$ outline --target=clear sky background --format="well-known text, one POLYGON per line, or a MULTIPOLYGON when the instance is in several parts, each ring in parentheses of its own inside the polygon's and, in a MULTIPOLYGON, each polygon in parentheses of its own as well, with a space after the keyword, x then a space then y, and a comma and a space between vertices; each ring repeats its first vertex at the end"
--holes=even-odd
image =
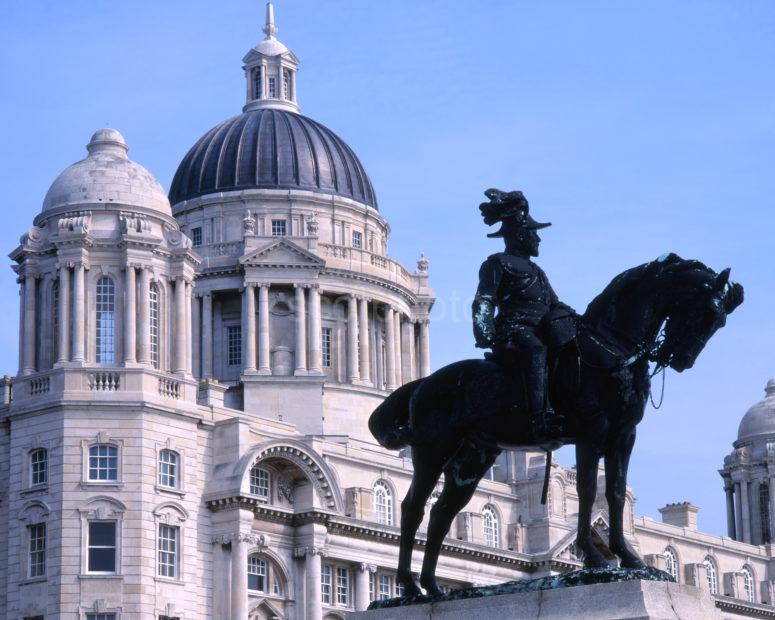
MULTIPOLYGON (((687 499, 698 505, 701 530, 725 535, 724 493, 718 471, 732 446, 742 414, 761 397, 767 380, 775 371, 775 251, 772 240, 775 233, 775 3, 769 0, 620 2, 279 0, 275 4, 279 38, 301 58, 297 92, 303 113, 330 127, 351 145, 366 167, 377 191, 380 210, 392 226, 388 253, 412 269, 421 250, 429 256, 431 282, 438 295, 431 332, 433 368, 481 353, 473 348, 469 309, 481 260, 500 249, 499 240, 487 240, 477 207, 487 187, 524 190, 536 219, 555 223, 544 232, 539 261, 562 299, 580 310, 619 272, 670 251, 701 260, 717 270, 731 265, 733 278, 746 286, 746 301, 711 342, 690 372, 668 374, 663 408, 656 412, 649 406, 634 452, 629 480, 638 500, 636 512, 659 519, 657 507, 687 499)), ((168 188, 179 160, 207 129, 242 110, 245 90, 240 58, 262 38, 264 3, 258 0, 0 1, 0 184, 3 202, 0 247, 11 252, 40 209, 47 188, 60 171, 83 156, 91 132, 105 124, 121 130, 130 145, 130 157, 143 164, 168 188)), ((0 280, 0 369, 12 375, 17 369, 18 291, 10 268, 0 280)), ((565 448, 560 460, 573 465, 573 454, 565 448)))

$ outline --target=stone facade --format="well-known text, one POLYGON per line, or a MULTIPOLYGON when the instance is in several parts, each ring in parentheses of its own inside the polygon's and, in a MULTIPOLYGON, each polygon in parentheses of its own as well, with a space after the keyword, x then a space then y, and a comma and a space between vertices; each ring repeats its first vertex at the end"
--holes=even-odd
MULTIPOLYGON (((116 130, 99 130, 88 145, 88 156, 55 179, 34 224, 11 254, 20 287, 19 373, 2 381, 0 408, 0 539, 0 618, 329 619, 366 608, 371 599, 399 594, 394 581, 401 499, 408 489, 412 471, 409 453, 394 454, 375 445, 365 425, 369 414, 392 389, 430 373, 429 315, 434 302, 424 255, 413 272, 387 256, 388 224, 378 210, 371 185, 354 153, 329 130, 298 114, 295 56, 278 40, 269 5, 265 39, 245 56, 247 104, 239 125, 225 124, 208 133, 187 155, 173 183, 173 206, 151 173, 127 158, 127 144, 116 130)), ((540 503, 544 453, 505 451, 453 525, 437 570, 444 587, 480 585, 571 570, 582 565, 575 552, 576 470, 553 464, 547 506, 540 503)), ((775 616, 771 546, 764 539, 760 504, 739 503, 737 524, 749 523, 750 533, 717 538, 696 531, 696 509, 685 503, 664 508, 664 524, 634 516, 634 496, 627 492, 626 533, 650 564, 671 570, 680 582, 715 589, 716 603, 729 617, 775 616)), ((726 481, 769 471, 771 424, 750 447, 744 437, 722 473, 726 481)), ((606 552, 607 510, 601 493, 594 519, 599 546, 606 552)))

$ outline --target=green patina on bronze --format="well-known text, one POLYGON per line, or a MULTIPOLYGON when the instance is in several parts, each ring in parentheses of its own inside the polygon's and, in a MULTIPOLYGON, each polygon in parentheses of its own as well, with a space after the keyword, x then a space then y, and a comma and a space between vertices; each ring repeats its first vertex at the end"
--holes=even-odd
POLYGON ((546 590, 570 587, 637 580, 675 582, 672 576, 661 570, 651 567, 633 569, 615 568, 588 568, 552 576, 529 580, 512 581, 490 586, 475 587, 451 591, 438 596, 429 596, 399 597, 375 601, 370 604, 369 610, 390 608, 418 604, 440 602, 546 590))

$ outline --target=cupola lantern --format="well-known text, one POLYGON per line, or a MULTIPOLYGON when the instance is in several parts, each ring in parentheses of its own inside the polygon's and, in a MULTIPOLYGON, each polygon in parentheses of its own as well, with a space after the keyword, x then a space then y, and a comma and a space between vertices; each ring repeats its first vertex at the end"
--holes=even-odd
POLYGON ((299 64, 297 57, 284 45, 275 38, 277 30, 274 20, 273 4, 269 1, 266 6, 266 21, 263 31, 266 37, 247 53, 243 60, 246 79, 247 100, 244 111, 262 108, 273 108, 299 112, 296 96, 296 74, 299 64))

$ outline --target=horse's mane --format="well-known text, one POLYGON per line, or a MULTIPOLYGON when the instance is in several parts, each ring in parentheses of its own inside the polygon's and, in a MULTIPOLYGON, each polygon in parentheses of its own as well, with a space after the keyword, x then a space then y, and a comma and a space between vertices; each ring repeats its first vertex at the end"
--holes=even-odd
POLYGON ((657 259, 629 269, 617 275, 601 293, 592 300, 584 314, 584 319, 589 324, 602 323, 609 323, 610 315, 619 310, 613 300, 627 300, 628 292, 634 290, 636 286, 640 288, 650 283, 656 288, 661 287, 668 281, 699 285, 711 282, 717 275, 702 262, 694 259, 684 259, 674 253, 669 253, 661 256, 657 259))

